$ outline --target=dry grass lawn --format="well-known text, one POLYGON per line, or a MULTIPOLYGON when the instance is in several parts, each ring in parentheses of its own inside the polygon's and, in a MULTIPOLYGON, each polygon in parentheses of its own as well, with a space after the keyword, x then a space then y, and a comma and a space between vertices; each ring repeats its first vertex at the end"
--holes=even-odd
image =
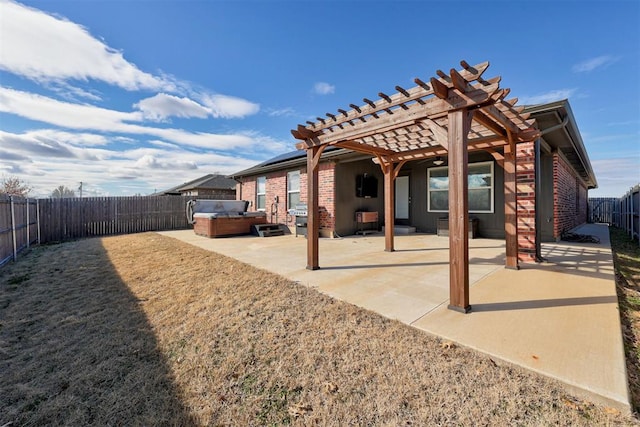
POLYGON ((0 425, 17 425, 393 425, 637 425, 636 420, 608 408, 597 406, 568 395, 558 383, 513 366, 498 364, 484 355, 442 341, 400 323, 328 297, 280 277, 227 258, 154 233, 85 240, 34 249, 26 258, 0 269, 0 425))
POLYGON ((610 234, 616 273, 616 282, 621 318, 621 322, 627 361, 627 369, 632 407, 636 413, 640 413, 640 248, 637 241, 631 240, 628 234, 622 229, 611 227, 610 234))

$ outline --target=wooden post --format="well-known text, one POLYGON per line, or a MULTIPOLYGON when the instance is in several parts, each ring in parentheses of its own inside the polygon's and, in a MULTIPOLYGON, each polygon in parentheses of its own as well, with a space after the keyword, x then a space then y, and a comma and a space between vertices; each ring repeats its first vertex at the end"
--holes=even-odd
POLYGON ((385 209, 384 207, 385 215, 385 251, 390 252, 394 252, 394 233, 395 211, 394 207, 395 201, 394 168, 392 163, 381 163, 384 174, 384 199, 385 209))
POLYGON ((511 269, 518 269, 518 243, 517 220, 517 199, 516 176, 516 156, 515 149, 513 144, 506 144, 504 150, 504 170, 505 224, 506 268, 511 269))
POLYGON ((468 313, 471 309, 469 302, 469 285, 468 220, 468 156, 467 137, 471 123, 471 114, 465 110, 457 110, 448 113, 449 178, 449 238, 450 246, 449 250, 450 264, 450 303, 448 308, 457 311, 468 313))
POLYGON ((11 222, 12 239, 13 247, 13 262, 17 261, 17 238, 16 234, 17 232, 17 228, 15 212, 15 207, 14 196, 10 196, 10 200, 11 222))
POLYGON ((320 156, 324 150, 325 146, 312 146, 307 149, 307 209, 308 213, 307 224, 307 269, 311 270, 315 270, 319 269, 319 226, 320 222, 319 205, 319 179, 318 168, 320 156))

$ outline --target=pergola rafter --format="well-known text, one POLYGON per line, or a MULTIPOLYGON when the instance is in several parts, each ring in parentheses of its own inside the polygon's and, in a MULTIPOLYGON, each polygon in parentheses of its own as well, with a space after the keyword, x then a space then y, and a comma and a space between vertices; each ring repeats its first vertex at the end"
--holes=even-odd
POLYGON ((465 243, 468 229, 467 192, 467 174, 468 152, 474 150, 486 150, 493 153, 505 146, 505 156, 500 162, 505 171, 505 195, 507 267, 517 268, 517 231, 515 209, 515 144, 535 140, 539 134, 528 114, 522 114, 523 107, 516 106, 517 99, 505 99, 511 90, 500 87, 501 77, 482 78, 490 63, 488 61, 471 67, 466 61, 461 61, 462 70, 453 69, 447 74, 440 70, 426 83, 418 78, 414 79, 416 86, 408 90, 396 85, 396 92, 389 95, 380 91, 378 100, 363 99, 364 105, 350 104, 351 110, 338 109, 336 113, 329 113, 292 130, 293 137, 301 141, 296 146, 307 151, 309 168, 308 194, 309 228, 308 241, 308 269, 318 269, 317 244, 319 224, 318 205, 317 158, 326 146, 336 146, 371 155, 381 167, 385 177, 385 250, 393 252, 394 198, 394 180, 404 162, 442 155, 450 156, 449 177, 450 187, 449 210, 450 214, 451 308, 468 311, 468 247, 465 243))

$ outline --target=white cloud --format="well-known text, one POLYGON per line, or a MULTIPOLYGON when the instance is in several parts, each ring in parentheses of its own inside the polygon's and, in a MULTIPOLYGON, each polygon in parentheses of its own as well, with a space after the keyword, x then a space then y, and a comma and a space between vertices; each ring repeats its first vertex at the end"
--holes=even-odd
POLYGON ((294 115, 295 115, 295 110, 289 107, 281 109, 270 109, 267 114, 272 117, 290 117, 294 115))
POLYGON ((179 129, 148 127, 126 122, 139 121, 143 118, 141 112, 122 112, 86 105, 63 102, 36 94, 0 87, 0 111, 70 129, 84 129, 105 132, 155 136, 173 143, 190 145, 203 148, 225 150, 251 146, 254 141, 251 137, 239 134, 219 134, 192 132, 179 129))
POLYGON ((161 93, 145 99, 133 105, 142 112, 144 118, 157 122, 166 121, 170 116, 186 118, 206 118, 210 116, 217 118, 240 118, 256 113, 259 109, 258 105, 249 101, 239 98, 229 96, 212 94, 198 94, 204 105, 185 97, 181 98, 177 96, 161 93))
POLYGON ((62 98, 71 101, 77 101, 81 99, 97 102, 98 101, 102 101, 102 98, 96 90, 91 89, 87 90, 74 86, 63 81, 55 81, 57 82, 45 83, 46 88, 58 94, 62 98))
POLYGON ((325 82, 318 82, 314 84, 313 91, 316 94, 322 95, 333 94, 335 91, 335 86, 325 82))
POLYGON ((609 55, 604 55, 602 56, 594 57, 574 65, 572 68, 573 72, 589 72, 597 68, 606 67, 614 63, 620 59, 609 55))
POLYGON ((114 126, 127 121, 140 121, 142 117, 141 113, 125 113, 93 106, 60 101, 37 94, 0 87, 0 111, 59 126, 77 129, 112 130, 114 126))
POLYGON ((186 118, 192 117, 201 118, 206 118, 210 111, 193 100, 184 97, 182 98, 164 93, 160 93, 152 97, 144 99, 133 105, 142 112, 144 118, 153 121, 163 121, 172 116, 186 118))
POLYGON ((147 142, 152 145, 169 149, 174 149, 172 150, 181 149, 178 145, 170 143, 165 142, 160 140, 151 140, 147 142))
POLYGON ((188 170, 197 169, 198 167, 196 163, 191 161, 187 162, 183 161, 163 161, 152 155, 148 154, 143 156, 136 162, 135 167, 143 169, 162 169, 175 171, 180 170, 188 170))
POLYGON ((70 149, 67 145, 47 136, 28 134, 18 135, 0 131, 0 147, 10 153, 17 155, 24 155, 40 157, 63 158, 76 158, 77 156, 70 149))
POLYGON ((0 132, 0 172, 21 178, 34 187, 33 196, 48 197, 53 189, 59 185, 65 185, 71 188, 77 188, 81 180, 84 184, 85 196, 94 195, 150 193, 155 189, 165 189, 196 178, 212 171, 228 174, 245 169, 255 164, 255 160, 209 152, 183 150, 179 147, 142 147, 121 151, 107 147, 76 146, 59 141, 54 142, 42 139, 47 131, 36 131, 20 134, 0 132), (127 193, 120 183, 124 181, 130 182, 132 190, 127 193), (59 154, 65 152, 66 156, 59 154))
POLYGON ((520 98, 520 105, 530 105, 543 104, 561 100, 571 98, 576 92, 578 88, 568 88, 564 89, 554 90, 548 92, 532 96, 526 96, 520 98))
POLYGON ((200 102, 209 109, 210 115, 215 118, 240 118, 257 113, 260 108, 259 104, 256 104, 241 98, 218 94, 202 94, 201 96, 200 102))
POLYGON ((90 133, 75 133, 67 132, 55 129, 43 129, 29 132, 27 133, 34 137, 38 137, 51 139, 79 146, 102 146, 109 143, 109 139, 103 135, 101 135, 90 133))
POLYGON ((101 41, 96 39, 83 27, 66 19, 55 17, 39 10, 9 1, 2 1, 2 24, 0 28, 0 38, 3 42, 0 58, 0 68, 10 72, 38 82, 53 82, 71 79, 85 81, 91 79, 101 81, 129 90, 150 89, 175 91, 175 85, 171 82, 141 71, 136 66, 124 59, 123 54, 111 48, 101 41))

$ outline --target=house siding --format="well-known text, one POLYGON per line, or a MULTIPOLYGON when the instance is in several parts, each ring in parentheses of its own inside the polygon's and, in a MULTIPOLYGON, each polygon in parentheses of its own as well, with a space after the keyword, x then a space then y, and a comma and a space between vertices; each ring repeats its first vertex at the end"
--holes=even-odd
MULTIPOLYGON (((433 165, 431 161, 419 162, 410 162, 399 172, 410 176, 410 225, 415 226, 419 232, 436 233, 438 219, 448 217, 448 212, 428 212, 427 172, 433 165)), ((478 237, 495 238, 504 238, 504 174, 502 168, 494 162, 493 171, 494 188, 493 197, 494 208, 493 213, 469 213, 469 216, 478 220, 478 237)), ((478 151, 469 153, 469 164, 482 162, 493 161, 493 157, 485 152, 478 151)))
MULTIPOLYGON (((378 212, 379 219, 378 224, 380 227, 384 222, 384 207, 383 184, 383 177, 380 166, 376 165, 370 159, 348 162, 337 162, 334 173, 335 179, 335 204, 340 207, 336 210, 335 225, 335 230, 338 235, 354 235, 358 229, 358 225, 355 221, 355 213, 359 211, 378 212), (378 186, 377 197, 366 198, 356 197, 356 177, 365 173, 378 179, 378 186)), ((373 224, 367 224, 367 228, 372 228, 373 224)))
POLYGON ((560 239, 563 233, 576 227, 586 222, 587 216, 587 189, 585 185, 582 181, 575 173, 563 156, 558 153, 554 153, 553 158, 554 217, 554 235, 555 239, 560 239))

